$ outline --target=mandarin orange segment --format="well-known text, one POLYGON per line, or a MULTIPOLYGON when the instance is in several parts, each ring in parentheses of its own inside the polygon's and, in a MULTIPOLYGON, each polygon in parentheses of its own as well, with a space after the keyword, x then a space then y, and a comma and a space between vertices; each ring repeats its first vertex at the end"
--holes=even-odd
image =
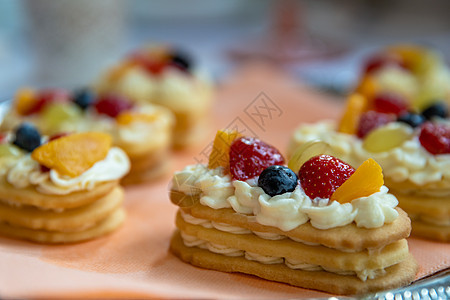
POLYGON ((15 98, 15 104, 16 110, 18 113, 22 115, 26 115, 30 110, 30 109, 35 101, 35 92, 33 89, 27 88, 22 88, 17 91, 15 98))
POLYGON ((112 139, 108 134, 96 132, 86 132, 82 133, 71 134, 51 141, 37 148, 32 152, 31 157, 45 167, 56 170, 59 174, 71 177, 77 177, 90 168, 97 162, 105 158, 112 144, 112 139))
POLYGON ((243 136, 237 131, 219 130, 216 134, 213 145, 212 151, 209 157, 208 169, 214 169, 220 166, 224 168, 226 174, 229 173, 230 166, 229 159, 229 153, 231 145, 236 138, 243 136))
POLYGON ((362 95, 368 99, 369 100, 373 100, 375 96, 379 93, 380 89, 379 85, 373 76, 369 75, 365 75, 362 79, 356 88, 356 92, 362 95))
POLYGON ((157 117, 157 114, 148 114, 135 112, 127 111, 122 113, 116 118, 117 123, 121 125, 128 125, 134 122, 136 122, 151 123, 155 121, 157 117))
POLYGON ((361 114, 366 111, 368 103, 367 98, 359 94, 355 93, 350 95, 347 101, 346 108, 338 127, 338 131, 344 133, 351 134, 355 134, 357 130, 359 119, 361 114))
POLYGON ((350 202, 355 199, 362 197, 366 197, 374 193, 379 192, 384 183, 382 169, 378 163, 374 159, 368 158, 361 166, 357 168, 355 172, 339 187, 336 190, 331 196, 331 201, 335 200, 342 204, 345 203, 350 202))

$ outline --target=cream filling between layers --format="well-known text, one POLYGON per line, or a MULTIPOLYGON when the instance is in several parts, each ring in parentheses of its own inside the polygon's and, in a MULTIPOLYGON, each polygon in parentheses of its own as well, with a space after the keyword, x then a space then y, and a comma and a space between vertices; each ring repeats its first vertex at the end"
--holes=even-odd
POLYGON ((374 279, 385 274, 387 272, 383 269, 366 269, 361 271, 343 270, 331 268, 327 268, 319 265, 309 264, 292 259, 282 257, 268 256, 250 252, 225 246, 203 240, 191 235, 186 234, 181 231, 181 235, 184 245, 188 247, 196 247, 208 250, 212 252, 227 256, 238 257, 243 256, 245 259, 259 262, 265 264, 283 264, 292 269, 296 269, 308 271, 326 271, 331 273, 335 273, 339 275, 344 275, 357 276, 360 280, 365 281, 368 279, 374 279))

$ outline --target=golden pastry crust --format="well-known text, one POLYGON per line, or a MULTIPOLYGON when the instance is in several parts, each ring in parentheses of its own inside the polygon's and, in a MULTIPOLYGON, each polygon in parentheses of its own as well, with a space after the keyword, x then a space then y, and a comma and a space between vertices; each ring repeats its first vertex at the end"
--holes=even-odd
POLYGON ((180 232, 176 231, 172 238, 170 248, 172 252, 182 260, 198 267, 216 270, 226 272, 238 272, 257 276, 266 279, 281 282, 300 287, 324 291, 335 294, 361 294, 405 285, 413 281, 418 268, 417 264, 411 255, 409 254, 406 260, 394 266, 387 268, 385 276, 380 277, 363 282, 355 276, 345 276, 323 271, 312 271, 294 270, 282 264, 264 264, 248 260, 242 257, 231 257, 213 253, 209 251, 196 247, 186 247, 181 239, 180 232))
POLYGON ((433 240, 443 242, 450 242, 450 226, 438 226, 417 220, 413 220, 412 223, 413 228, 412 235, 415 236, 433 240))

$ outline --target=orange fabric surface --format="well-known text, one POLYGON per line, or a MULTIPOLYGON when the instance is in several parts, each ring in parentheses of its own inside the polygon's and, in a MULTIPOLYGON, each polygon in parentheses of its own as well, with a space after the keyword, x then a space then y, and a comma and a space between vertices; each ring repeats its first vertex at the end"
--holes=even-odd
MULTIPOLYGON (((167 198, 170 175, 155 183, 127 188, 125 204, 128 213, 128 217, 123 227, 111 235, 93 241, 72 245, 46 246, 0 237, 0 297, 55 298, 192 298, 283 298, 328 297, 328 294, 302 289, 241 274, 230 274, 200 269, 184 263, 168 252, 170 237, 174 229, 175 206, 167 198)), ((213 125, 209 129, 209 135, 205 142, 188 151, 175 153, 174 171, 197 161, 205 161, 204 151, 212 140, 217 129, 230 126, 251 131, 262 139, 284 151, 292 131, 300 122, 312 122, 322 118, 334 118, 340 114, 342 103, 299 84, 280 71, 263 65, 254 64, 244 67, 219 87, 217 103, 213 113, 213 125), (269 103, 270 110, 263 108, 269 103)), ((412 252, 421 265, 418 279, 450 266, 450 244, 435 243, 417 239, 410 239, 409 244, 412 252)))

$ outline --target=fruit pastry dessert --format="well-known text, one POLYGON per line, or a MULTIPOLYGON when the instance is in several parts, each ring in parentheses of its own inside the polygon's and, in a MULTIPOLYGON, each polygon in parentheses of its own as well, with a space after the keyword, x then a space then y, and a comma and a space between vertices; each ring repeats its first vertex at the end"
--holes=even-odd
POLYGON ((106 133, 112 136, 114 145, 123 149, 131 160, 131 172, 123 179, 123 183, 137 183, 154 179, 166 174, 170 168, 170 161, 169 157, 172 135, 172 130, 174 119, 172 113, 167 109, 161 106, 150 104, 136 104, 123 97, 110 94, 99 96, 88 89, 84 89, 74 92, 57 89, 34 90, 26 88, 18 90, 9 112, 5 115, 1 127, 3 131, 11 130, 24 121, 34 124, 42 134, 53 135, 64 132, 69 133, 74 132, 97 131, 106 133))
POLYGON ((125 212, 122 206, 124 194, 119 182, 122 177, 126 175, 130 168, 129 159, 123 150, 112 146, 112 139, 108 134, 97 132, 88 132, 49 136, 42 136, 34 126, 28 123, 23 123, 13 131, 0 137, 0 234, 41 243, 71 243, 83 241, 103 236, 117 229, 125 220, 125 212))
POLYGON ((396 83, 396 89, 381 85, 369 90, 364 80, 387 68, 413 76, 413 71, 420 66, 426 68, 425 61, 433 59, 424 54, 414 52, 414 48, 408 49, 398 50, 397 56, 372 59, 366 65, 363 82, 359 89, 348 97, 345 110, 339 123, 335 123, 324 121, 313 124, 302 125, 293 133, 288 152, 293 153, 297 147, 311 140, 319 139, 327 143, 328 152, 357 166, 370 157, 375 159, 383 168, 386 184, 399 200, 399 204, 409 215, 412 220, 412 235, 445 242, 450 241, 450 124, 448 117, 447 101, 438 84, 436 93, 428 89, 426 95, 411 89, 399 79, 397 83, 393 78, 392 83, 396 83))
POLYGON ((199 267, 228 272, 239 272, 300 287, 340 294, 359 294, 406 285, 414 280, 418 265, 409 252, 406 239, 411 231, 410 221, 405 212, 397 207, 397 200, 384 185, 381 167, 373 160, 369 159, 356 170, 348 164, 332 156, 308 151, 296 154, 285 167, 283 157, 277 149, 255 138, 241 136, 236 132, 218 131, 208 165, 191 165, 174 174, 170 195, 171 201, 179 207, 176 219, 177 230, 173 235, 170 248, 173 253, 184 261, 199 267))
POLYGON ((195 68, 191 59, 184 53, 174 49, 160 46, 143 48, 130 55, 106 72, 94 86, 101 93, 108 93, 112 92, 124 95, 139 103, 155 103, 166 107, 174 113, 176 119, 174 129, 174 146, 180 148, 194 144, 203 138, 208 122, 208 118, 213 96, 211 83, 207 76, 195 68))

